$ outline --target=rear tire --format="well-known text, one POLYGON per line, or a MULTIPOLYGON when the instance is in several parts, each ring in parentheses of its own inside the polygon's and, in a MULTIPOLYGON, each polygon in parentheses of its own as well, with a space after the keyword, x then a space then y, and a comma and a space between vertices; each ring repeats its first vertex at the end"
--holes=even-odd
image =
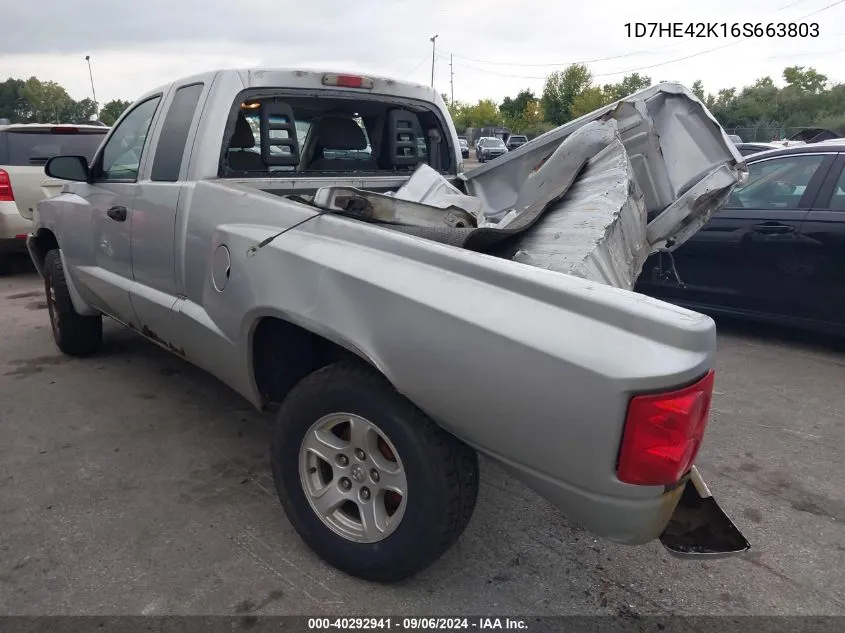
POLYGON ((433 563, 457 541, 471 518, 478 492, 478 461, 475 451, 437 425, 397 391, 379 373, 356 361, 343 361, 326 367, 305 378, 290 392, 281 406, 272 440, 272 464, 277 493, 291 523, 308 546, 331 565, 352 576, 376 582, 395 582, 414 575, 433 563))
POLYGON ((83 357, 95 353, 100 347, 102 340, 102 315, 84 316, 77 313, 72 303, 59 251, 52 250, 47 253, 44 264, 44 277, 45 291, 53 336, 57 345, 62 352, 71 356, 83 357))

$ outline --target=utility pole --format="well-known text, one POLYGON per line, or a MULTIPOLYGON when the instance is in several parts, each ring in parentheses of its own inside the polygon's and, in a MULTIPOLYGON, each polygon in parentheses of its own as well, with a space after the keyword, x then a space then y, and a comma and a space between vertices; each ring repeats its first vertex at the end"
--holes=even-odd
POLYGON ((453 56, 450 52, 450 76, 451 98, 451 105, 454 106, 454 83, 453 60, 453 56))
POLYGON ((435 41, 438 36, 439 35, 435 35, 429 39, 432 43, 432 54, 431 77, 431 87, 433 87, 434 79, 435 55, 435 45, 436 47, 435 41))
POLYGON ((91 84, 94 103, 95 105, 95 115, 99 120, 99 108, 96 96, 94 85, 93 77, 90 60, 90 55, 86 55, 85 59, 88 65, 89 71, 89 76, 91 84))

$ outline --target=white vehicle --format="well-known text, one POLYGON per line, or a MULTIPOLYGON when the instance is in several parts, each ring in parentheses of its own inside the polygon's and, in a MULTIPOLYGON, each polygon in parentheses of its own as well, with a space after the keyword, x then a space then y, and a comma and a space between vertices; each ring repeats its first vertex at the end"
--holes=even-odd
POLYGON ((37 202, 58 194, 65 182, 45 177, 44 166, 49 158, 60 155, 79 155, 91 160, 110 128, 95 125, 16 124, 0 125, 0 270, 8 255, 15 252, 26 252, 26 237, 31 230, 33 213, 37 202))

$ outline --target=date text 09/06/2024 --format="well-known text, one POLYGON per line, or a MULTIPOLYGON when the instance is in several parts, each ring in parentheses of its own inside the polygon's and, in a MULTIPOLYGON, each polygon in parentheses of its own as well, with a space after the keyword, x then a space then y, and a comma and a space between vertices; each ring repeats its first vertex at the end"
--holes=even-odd
POLYGON ((812 38, 819 37, 819 23, 790 22, 760 23, 693 22, 689 23, 679 22, 624 23, 627 37, 640 38, 666 37, 671 38, 761 38, 765 37, 774 38, 812 38))
POLYGON ((466 630, 528 630, 527 621, 521 618, 499 617, 375 617, 371 618, 357 617, 317 617, 308 619, 308 631, 331 631, 391 630, 402 631, 466 630))

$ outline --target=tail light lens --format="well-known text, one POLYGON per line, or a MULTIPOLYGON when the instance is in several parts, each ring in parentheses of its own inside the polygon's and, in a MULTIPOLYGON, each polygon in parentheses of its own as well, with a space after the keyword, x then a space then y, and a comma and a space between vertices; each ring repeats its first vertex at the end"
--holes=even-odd
POLYGON ((323 74, 322 79, 323 85, 340 87, 369 89, 373 89, 373 80, 368 77, 351 75, 335 74, 323 74))
POLYGON ((4 170, 0 168, 0 202, 14 202, 15 199, 8 173, 4 170))
POLYGON ((707 423, 713 393, 714 375, 712 369, 704 378, 689 387, 668 393, 640 395, 633 398, 629 404, 617 470, 619 480, 626 483, 640 485, 675 485, 693 464, 701 444, 707 423))

